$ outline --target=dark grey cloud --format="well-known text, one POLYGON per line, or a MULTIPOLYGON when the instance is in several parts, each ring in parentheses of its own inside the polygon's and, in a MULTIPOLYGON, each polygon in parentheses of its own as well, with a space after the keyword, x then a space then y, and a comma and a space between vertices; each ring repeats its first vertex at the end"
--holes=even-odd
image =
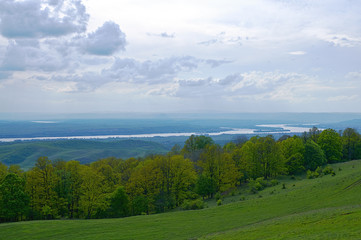
POLYGON ((7 38, 35 38, 51 36, 60 36, 75 33, 85 32, 89 16, 80 0, 51 0, 47 1, 35 0, 20 1, 10 0, 0 0, 0 34, 7 38))
POLYGON ((113 54, 119 50, 125 50, 126 41, 126 37, 124 33, 120 29, 118 24, 108 21, 110 22, 106 22, 94 32, 87 35, 87 37, 82 39, 78 39, 79 45, 81 49, 85 52, 90 54, 108 56, 113 54))

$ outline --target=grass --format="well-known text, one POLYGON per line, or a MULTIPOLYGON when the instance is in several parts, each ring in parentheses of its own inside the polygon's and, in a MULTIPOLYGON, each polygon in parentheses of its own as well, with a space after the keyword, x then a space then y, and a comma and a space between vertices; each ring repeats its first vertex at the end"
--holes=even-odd
POLYGON ((336 239, 358 239, 361 234, 361 167, 361 160, 331 165, 336 172, 336 176, 327 175, 321 178, 313 179, 283 177, 279 179, 280 184, 266 189, 254 195, 244 193, 224 199, 225 205, 217 206, 212 202, 207 203, 210 207, 202 210, 174 212, 144 216, 138 216, 119 219, 34 221, 0 224, 0 239, 199 239, 336 239), (281 189, 284 182, 286 189, 281 189), (242 196, 246 199, 241 201, 242 196))

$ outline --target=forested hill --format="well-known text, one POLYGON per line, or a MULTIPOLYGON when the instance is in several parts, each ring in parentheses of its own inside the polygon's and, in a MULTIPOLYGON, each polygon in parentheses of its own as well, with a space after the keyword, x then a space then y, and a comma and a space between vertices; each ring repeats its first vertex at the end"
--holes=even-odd
POLYGON ((58 140, 54 141, 34 141, 22 142, 0 143, 0 161, 7 165, 15 164, 20 165, 23 169, 27 169, 33 167, 37 159, 42 156, 47 156, 52 160, 60 159, 68 161, 69 160, 76 160, 82 163, 88 163, 93 162, 99 159, 114 156, 121 158, 139 157, 143 157, 149 154, 160 154, 165 153, 169 150, 161 144, 154 142, 139 140, 96 141, 90 140, 58 140))

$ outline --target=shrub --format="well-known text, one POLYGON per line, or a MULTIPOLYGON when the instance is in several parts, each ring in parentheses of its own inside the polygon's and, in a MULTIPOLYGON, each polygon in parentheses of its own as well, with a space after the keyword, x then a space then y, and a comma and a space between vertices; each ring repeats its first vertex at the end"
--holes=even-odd
POLYGON ((216 200, 218 200, 222 199, 222 196, 220 192, 217 192, 215 195, 216 200))
POLYGON ((261 190, 265 189, 264 188, 269 186, 269 183, 266 181, 265 181, 263 177, 260 177, 256 179, 249 179, 249 191, 254 194, 261 190))
POLYGON ((217 206, 223 205, 222 204, 222 200, 220 198, 217 202, 217 206))
POLYGON ((318 177, 320 175, 316 172, 315 172, 308 170, 307 173, 307 178, 309 179, 313 179, 318 177))
POLYGON ((329 166, 328 166, 324 168, 322 172, 325 176, 326 175, 331 174, 331 175, 336 173, 333 171, 335 170, 332 170, 334 169, 329 166))
POLYGON ((205 205, 202 199, 198 199, 194 200, 188 200, 184 201, 183 205, 182 206, 183 209, 186 210, 191 210, 202 209, 206 206, 205 205))
POLYGON ((278 180, 276 179, 272 179, 274 180, 271 180, 270 184, 271 182, 271 186, 275 186, 279 184, 278 180))

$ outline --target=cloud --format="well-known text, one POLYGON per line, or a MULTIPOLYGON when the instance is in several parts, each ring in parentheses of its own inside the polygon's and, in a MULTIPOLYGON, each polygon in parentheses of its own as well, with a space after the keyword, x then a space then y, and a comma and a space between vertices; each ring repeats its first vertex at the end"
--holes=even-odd
POLYGON ((166 32, 161 32, 163 33, 147 33, 148 36, 152 36, 166 38, 175 38, 175 33, 170 34, 166 32))
POLYGON ((304 55, 307 53, 304 51, 291 51, 293 52, 288 52, 288 54, 293 55, 304 55))
POLYGON ((330 97, 326 100, 333 102, 341 102, 341 101, 345 102, 345 101, 347 102, 358 99, 359 97, 359 95, 353 95, 349 96, 341 95, 340 96, 336 96, 330 97))
POLYGON ((234 61, 226 60, 221 60, 211 59, 207 59, 206 58, 205 63, 210 65, 213 69, 214 68, 218 67, 224 64, 232 63, 234 61))
POLYGON ((245 39, 242 39, 242 37, 233 33, 230 34, 225 32, 222 32, 213 38, 212 39, 200 42, 198 42, 198 44, 206 46, 209 46, 217 44, 236 45, 242 45, 242 41, 244 40, 248 40, 250 38, 246 37, 245 39))
POLYGON ((80 33, 85 31, 89 17, 86 13, 84 5, 82 4, 80 0, 54 0, 48 1, 34 0, 26 1, 2 0, 0 3, 0 34, 7 38, 39 38, 51 36, 58 36, 67 35, 73 33, 80 33))
POLYGON ((53 71, 65 68, 68 65, 67 58, 63 56, 52 46, 46 45, 42 45, 39 41, 34 39, 24 40, 19 39, 9 41, 9 45, 7 47, 3 61, 0 65, 0 69, 11 71, 39 70, 42 71, 53 71))
POLYGON ((113 22, 109 21, 110 22, 106 22, 93 33, 88 34, 86 38, 77 39, 80 48, 85 52, 90 54, 108 56, 113 54, 119 50, 125 50, 126 41, 126 37, 124 33, 120 30, 119 25, 113 22))
MULTIPOLYGON (((203 82, 185 81, 178 80, 180 75, 194 72, 195 71, 205 64, 214 67, 214 65, 219 65, 224 62, 228 63, 228 61, 220 60, 218 64, 218 60, 206 59, 200 59, 190 56, 183 56, 179 57, 175 57, 163 58, 151 61, 140 61, 130 58, 115 58, 115 59, 111 66, 98 71, 85 71, 73 74, 60 74, 43 79, 47 81, 62 82, 72 83, 72 87, 70 92, 89 92, 94 91, 106 84, 119 82, 120 83, 128 83, 136 88, 141 85, 156 86, 160 88, 167 89, 160 85, 164 84, 199 85, 203 82)), ((154 95, 158 92, 165 92, 163 91, 151 91, 150 93, 154 95)), ((210 77, 207 81, 213 81, 210 77)), ((98 59, 90 60, 91 61, 95 61, 98 59)), ((152 88, 151 86, 146 89, 152 88)), ((54 86, 58 86, 56 83, 54 86)), ((171 92, 167 90, 166 92, 171 92)))
POLYGON ((102 70, 102 75, 108 78, 116 79, 118 81, 124 81, 136 83, 147 83, 152 84, 172 81, 175 76, 180 72, 186 72, 191 71, 197 68, 200 61, 199 59, 189 56, 182 57, 175 57, 165 58, 153 61, 146 61, 142 62, 132 59, 128 58, 124 59, 117 58, 112 66, 108 69, 102 70))
POLYGON ((12 74, 13 73, 8 72, 0 71, 0 80, 9 78, 12 74))

